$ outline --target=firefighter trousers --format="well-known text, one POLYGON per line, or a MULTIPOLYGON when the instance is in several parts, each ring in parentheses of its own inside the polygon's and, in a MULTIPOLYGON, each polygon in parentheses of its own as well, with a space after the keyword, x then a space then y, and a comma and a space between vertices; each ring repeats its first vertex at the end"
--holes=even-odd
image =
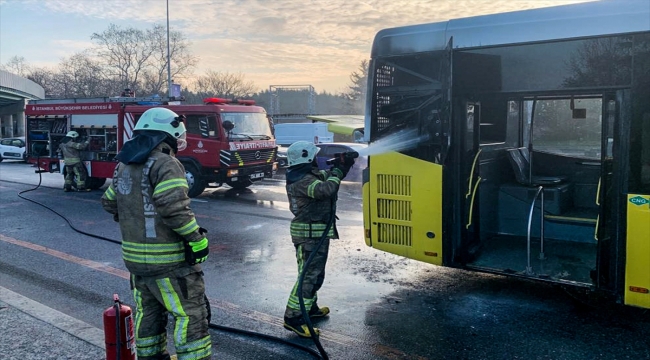
POLYGON ((302 314, 300 308, 298 293, 298 284, 301 272, 305 272, 302 288, 302 293, 306 311, 309 312, 313 307, 317 307, 317 292, 323 284, 325 275, 325 269, 329 251, 330 239, 325 239, 322 245, 318 250, 308 267, 304 267, 306 262, 316 248, 319 239, 310 239, 309 241, 295 245, 298 268, 298 277, 294 285, 290 294, 284 315, 285 319, 302 319, 302 314))
POLYGON ((84 190, 86 186, 87 172, 85 167, 82 162, 74 164, 65 166, 66 173, 65 178, 65 184, 64 182, 65 189, 70 190, 73 184, 76 176, 76 188, 79 190, 84 190))
POLYGON ((206 301, 204 280, 202 272, 193 272, 189 274, 168 274, 168 277, 147 277, 137 276, 132 274, 131 279, 135 301, 137 308, 135 318, 135 329, 137 356, 139 360, 151 360, 168 359, 169 355, 166 348, 167 344, 167 330, 168 314, 172 315, 174 319, 173 341, 175 346, 178 360, 197 360, 210 359, 212 349, 211 340, 208 330, 208 305, 206 301))

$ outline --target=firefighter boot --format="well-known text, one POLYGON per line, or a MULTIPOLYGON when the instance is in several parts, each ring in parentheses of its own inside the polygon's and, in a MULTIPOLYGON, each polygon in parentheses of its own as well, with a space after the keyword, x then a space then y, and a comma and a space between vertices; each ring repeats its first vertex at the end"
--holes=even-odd
POLYGON ((309 313, 309 317, 312 319, 317 318, 327 317, 331 310, 327 307, 320 307, 320 308, 315 304, 314 304, 311 309, 309 313))
MULTIPOLYGON (((311 338, 311 334, 307 326, 302 317, 294 318, 290 318, 284 317, 284 328, 290 330, 294 332, 301 337, 307 338, 311 338)), ((314 327, 314 332, 315 330, 316 335, 320 335, 320 330, 314 327)))
POLYGON ((67 186, 65 187, 64 188, 64 192, 68 192, 72 191, 72 188, 67 186))

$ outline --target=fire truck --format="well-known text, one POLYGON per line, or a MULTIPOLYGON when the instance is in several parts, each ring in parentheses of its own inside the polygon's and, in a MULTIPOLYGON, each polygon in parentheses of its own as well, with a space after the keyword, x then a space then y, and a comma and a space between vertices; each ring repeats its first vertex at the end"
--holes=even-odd
POLYGON ((275 141, 272 120, 263 107, 256 106, 253 100, 206 98, 204 104, 186 105, 176 99, 122 97, 49 99, 31 100, 25 108, 28 160, 46 172, 65 172, 64 161, 57 152, 59 144, 68 131, 77 131, 81 138, 89 140, 89 145, 81 154, 82 160, 88 172, 87 188, 97 189, 104 185, 107 179, 112 177, 116 162, 115 157, 124 143, 132 138, 134 126, 145 111, 153 107, 166 107, 185 117, 185 125, 187 129, 187 148, 176 155, 184 166, 189 187, 189 197, 197 197, 208 187, 218 187, 226 184, 237 189, 245 188, 256 182, 273 176, 277 169, 276 157, 277 149, 275 141))

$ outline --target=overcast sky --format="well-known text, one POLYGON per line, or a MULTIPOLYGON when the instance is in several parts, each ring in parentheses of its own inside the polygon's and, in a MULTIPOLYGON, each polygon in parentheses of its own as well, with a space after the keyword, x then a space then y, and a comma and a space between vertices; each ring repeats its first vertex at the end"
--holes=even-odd
MULTIPOLYGON (((317 91, 339 92, 345 90, 351 72, 357 70, 361 61, 368 58, 372 41, 377 31, 384 28, 421 23, 444 21, 455 18, 582 2, 586 0, 169 0, 170 26, 172 30, 181 30, 192 43, 192 53, 200 59, 194 74, 200 75, 208 70, 242 73, 262 90, 272 85, 313 85, 317 91)), ((5 64, 12 56, 22 56, 32 65, 53 67, 63 58, 90 47, 92 33, 105 31, 111 22, 122 27, 150 28, 154 23, 166 25, 166 0, 0 0, 0 63, 5 64)))

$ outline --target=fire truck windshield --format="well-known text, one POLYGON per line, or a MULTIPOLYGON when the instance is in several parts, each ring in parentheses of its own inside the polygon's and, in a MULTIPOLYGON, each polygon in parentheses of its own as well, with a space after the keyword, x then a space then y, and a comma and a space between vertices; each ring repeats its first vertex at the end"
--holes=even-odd
POLYGON ((237 113, 231 112, 225 113, 225 112, 221 114, 221 121, 230 121, 235 125, 231 135, 241 135, 246 138, 255 139, 271 139, 272 134, 269 121, 265 113, 237 113))

